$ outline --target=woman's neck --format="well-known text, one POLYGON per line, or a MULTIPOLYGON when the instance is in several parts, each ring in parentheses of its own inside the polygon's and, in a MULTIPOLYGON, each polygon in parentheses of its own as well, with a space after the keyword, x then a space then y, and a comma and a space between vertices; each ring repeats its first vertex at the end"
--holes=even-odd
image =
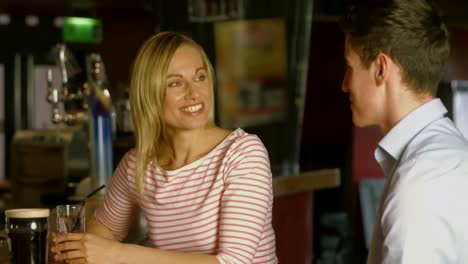
POLYGON ((173 170, 182 167, 199 159, 208 153, 217 145, 222 141, 219 132, 224 130, 214 127, 207 127, 197 130, 172 132, 167 138, 167 147, 170 151, 163 151, 161 155, 158 158, 158 162, 161 167, 167 170, 173 170), (168 154, 172 152, 172 156, 168 154))

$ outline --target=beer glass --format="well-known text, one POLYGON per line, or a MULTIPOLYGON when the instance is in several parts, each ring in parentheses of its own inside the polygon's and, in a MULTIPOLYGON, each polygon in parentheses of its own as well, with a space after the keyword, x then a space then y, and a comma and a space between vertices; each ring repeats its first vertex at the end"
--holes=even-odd
POLYGON ((10 257, 8 241, 6 237, 0 237, 0 264, 9 264, 10 262, 10 257))
POLYGON ((49 209, 35 208, 33 209, 14 209, 6 210, 5 213, 6 232, 10 240, 11 250, 10 260, 14 264, 46 264, 47 262, 48 227, 49 209))

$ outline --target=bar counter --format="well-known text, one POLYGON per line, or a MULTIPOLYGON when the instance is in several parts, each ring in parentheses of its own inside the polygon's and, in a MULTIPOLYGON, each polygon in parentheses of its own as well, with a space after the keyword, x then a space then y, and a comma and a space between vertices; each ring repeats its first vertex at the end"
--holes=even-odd
POLYGON ((298 175, 283 176, 273 177, 274 202, 273 207, 273 225, 276 235, 276 244, 279 263, 314 263, 313 240, 313 233, 314 191, 319 190, 338 187, 341 183, 340 169, 323 169, 303 172, 298 175))
POLYGON ((330 188, 338 187, 341 183, 340 174, 340 170, 336 168, 332 169, 326 169, 310 171, 303 172, 298 175, 283 176, 273 177, 273 191, 275 197, 316 190, 330 188))

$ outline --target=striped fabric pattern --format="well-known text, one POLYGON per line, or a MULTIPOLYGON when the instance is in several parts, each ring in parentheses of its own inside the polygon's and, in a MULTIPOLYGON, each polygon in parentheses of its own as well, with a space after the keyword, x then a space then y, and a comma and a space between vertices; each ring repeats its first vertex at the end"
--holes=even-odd
POLYGON ((119 164, 110 182, 108 192, 102 206, 96 209, 94 217, 110 229, 116 238, 123 239, 126 235, 135 207, 141 207, 147 220, 149 235, 155 248, 185 252, 208 254, 214 254, 220 263, 277 263, 275 248, 275 235, 271 224, 273 195, 272 190, 272 178, 268 154, 262 142, 256 135, 249 134, 238 128, 214 149, 202 158, 177 170, 165 171, 153 162, 149 164, 146 171, 144 196, 140 197, 136 191, 135 176, 136 158, 134 150, 129 151, 119 164))

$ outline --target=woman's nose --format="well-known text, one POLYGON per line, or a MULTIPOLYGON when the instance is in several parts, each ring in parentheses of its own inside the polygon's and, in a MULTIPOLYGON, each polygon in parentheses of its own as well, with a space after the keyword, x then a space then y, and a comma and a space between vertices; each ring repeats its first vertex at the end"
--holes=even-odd
POLYGON ((198 97, 198 93, 195 85, 191 83, 188 83, 186 86, 184 98, 187 100, 192 100, 197 98, 198 97))

